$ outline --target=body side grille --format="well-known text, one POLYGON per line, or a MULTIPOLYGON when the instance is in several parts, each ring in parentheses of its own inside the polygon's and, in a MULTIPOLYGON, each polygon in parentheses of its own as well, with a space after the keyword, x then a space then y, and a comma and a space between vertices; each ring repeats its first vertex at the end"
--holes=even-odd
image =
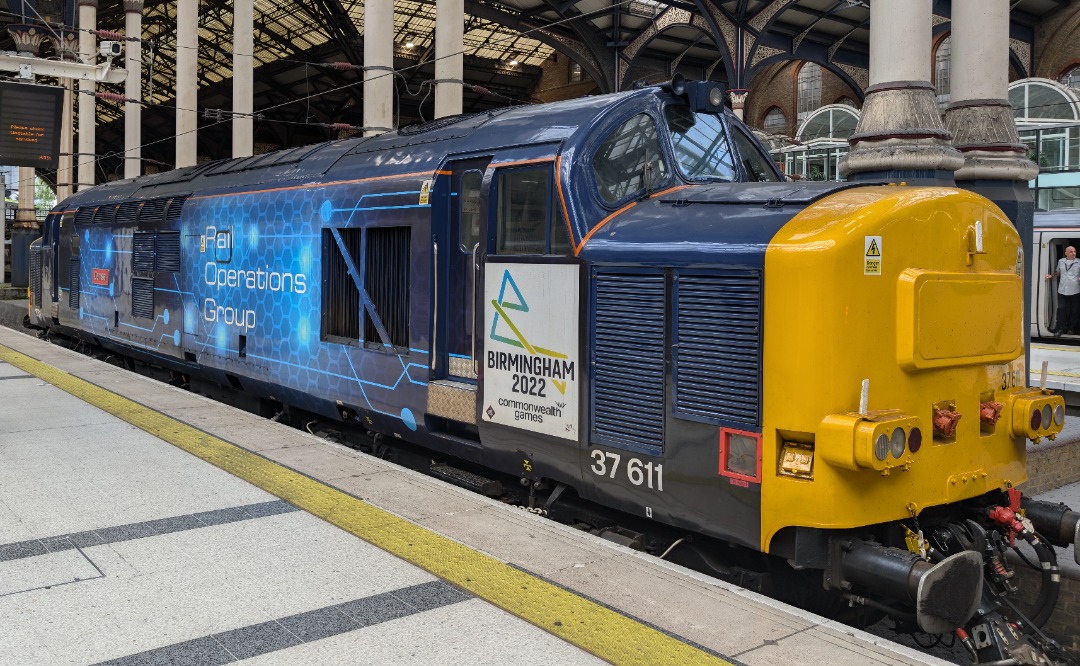
POLYGON ((592 439, 596 441, 656 454, 663 450, 665 405, 665 278, 664 273, 599 272, 594 277, 594 302, 593 359, 594 363, 592 439))
POLYGON ((678 278, 674 383, 675 391, 674 411, 676 415, 709 423, 732 422, 755 426, 760 425, 760 382, 761 346, 760 342, 761 298, 760 274, 753 271, 726 271, 707 275, 682 275, 678 278))

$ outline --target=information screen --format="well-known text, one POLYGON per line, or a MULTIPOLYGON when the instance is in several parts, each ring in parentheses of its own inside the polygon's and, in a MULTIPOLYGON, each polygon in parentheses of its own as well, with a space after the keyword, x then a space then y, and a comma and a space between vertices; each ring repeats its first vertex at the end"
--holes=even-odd
POLYGON ((64 89, 53 86, 0 82, 0 165, 8 165, 41 168, 57 168, 59 161, 61 111, 64 89))

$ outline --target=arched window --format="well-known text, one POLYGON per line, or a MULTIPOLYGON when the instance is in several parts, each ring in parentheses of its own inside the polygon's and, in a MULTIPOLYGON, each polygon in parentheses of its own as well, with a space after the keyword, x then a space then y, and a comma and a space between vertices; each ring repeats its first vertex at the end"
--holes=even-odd
POLYGON ((1066 71, 1059 79, 1060 83, 1075 89, 1080 89, 1080 65, 1076 65, 1066 71))
POLYGON ((1028 123, 1065 122, 1080 120, 1080 101, 1071 89, 1053 80, 1037 78, 1030 78, 1014 82, 1009 87, 1008 96, 1013 109, 1013 115, 1019 121, 1028 123))
POLYGON ((776 133, 781 133, 787 130, 787 118, 783 111, 779 108, 774 106, 765 115, 762 128, 769 132, 776 133))
POLYGON ((811 62, 805 62, 799 70, 797 78, 797 111, 799 120, 802 120, 821 105, 822 70, 819 64, 811 62))
POLYGON ((935 56, 935 82, 936 92, 939 102, 947 102, 949 98, 951 87, 950 77, 951 73, 951 37, 946 37, 939 44, 935 56))
POLYGON ((813 113, 809 115, 799 128, 796 135, 797 140, 804 143, 822 139, 845 139, 853 134, 857 126, 859 118, 858 111, 847 106, 838 104, 821 107, 813 113))

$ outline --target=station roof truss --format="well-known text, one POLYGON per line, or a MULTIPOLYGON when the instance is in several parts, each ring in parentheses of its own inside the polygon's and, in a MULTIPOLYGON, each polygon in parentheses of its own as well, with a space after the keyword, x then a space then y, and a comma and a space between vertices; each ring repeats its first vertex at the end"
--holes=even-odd
MULTIPOLYGON (((777 62, 802 59, 817 62, 845 80, 859 96, 868 83, 869 3, 865 0, 465 0, 464 113, 532 102, 543 64, 556 52, 578 63, 594 82, 593 92, 610 92, 669 79, 674 74, 725 82, 731 88, 747 88, 755 73, 777 62)), ((329 67, 330 62, 363 66, 364 1, 356 0, 255 0, 254 99, 257 152, 331 139, 343 132, 332 124, 362 125, 363 71, 329 67)), ((143 111, 143 158, 168 169, 174 161, 176 26, 174 0, 145 0, 143 15, 143 100, 151 104, 143 111)), ((199 15, 199 156, 217 159, 231 154, 232 3, 226 0, 201 0, 199 15)), ((433 117, 435 0, 395 0, 395 126, 433 117)), ((1070 0, 1013 0, 1011 38, 1013 65, 1022 76, 1030 76, 1035 25, 1041 18, 1070 0)), ((123 104, 103 101, 99 102, 98 155, 117 156, 123 152, 123 104)), ((99 0, 98 28, 116 30, 124 28, 122 0, 99 0)), ((934 33, 949 31, 950 0, 933 0, 934 33)), ((120 157, 100 159, 99 180, 119 171, 120 157)), ((0 21, 23 22, 24 17, 0 11, 0 21)), ((6 32, 0 49, 14 50, 6 32)), ((74 0, 35 0, 45 2, 74 5, 74 0)), ((106 91, 123 92, 123 86, 99 86, 106 91)))

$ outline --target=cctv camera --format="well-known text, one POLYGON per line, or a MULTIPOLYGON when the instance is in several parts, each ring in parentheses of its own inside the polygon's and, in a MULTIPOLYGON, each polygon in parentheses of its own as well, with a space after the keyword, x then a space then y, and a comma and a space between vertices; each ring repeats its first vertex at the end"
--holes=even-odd
POLYGON ((121 42, 113 41, 102 41, 99 47, 99 51, 102 56, 109 57, 116 57, 121 55, 123 50, 123 46, 121 42))

